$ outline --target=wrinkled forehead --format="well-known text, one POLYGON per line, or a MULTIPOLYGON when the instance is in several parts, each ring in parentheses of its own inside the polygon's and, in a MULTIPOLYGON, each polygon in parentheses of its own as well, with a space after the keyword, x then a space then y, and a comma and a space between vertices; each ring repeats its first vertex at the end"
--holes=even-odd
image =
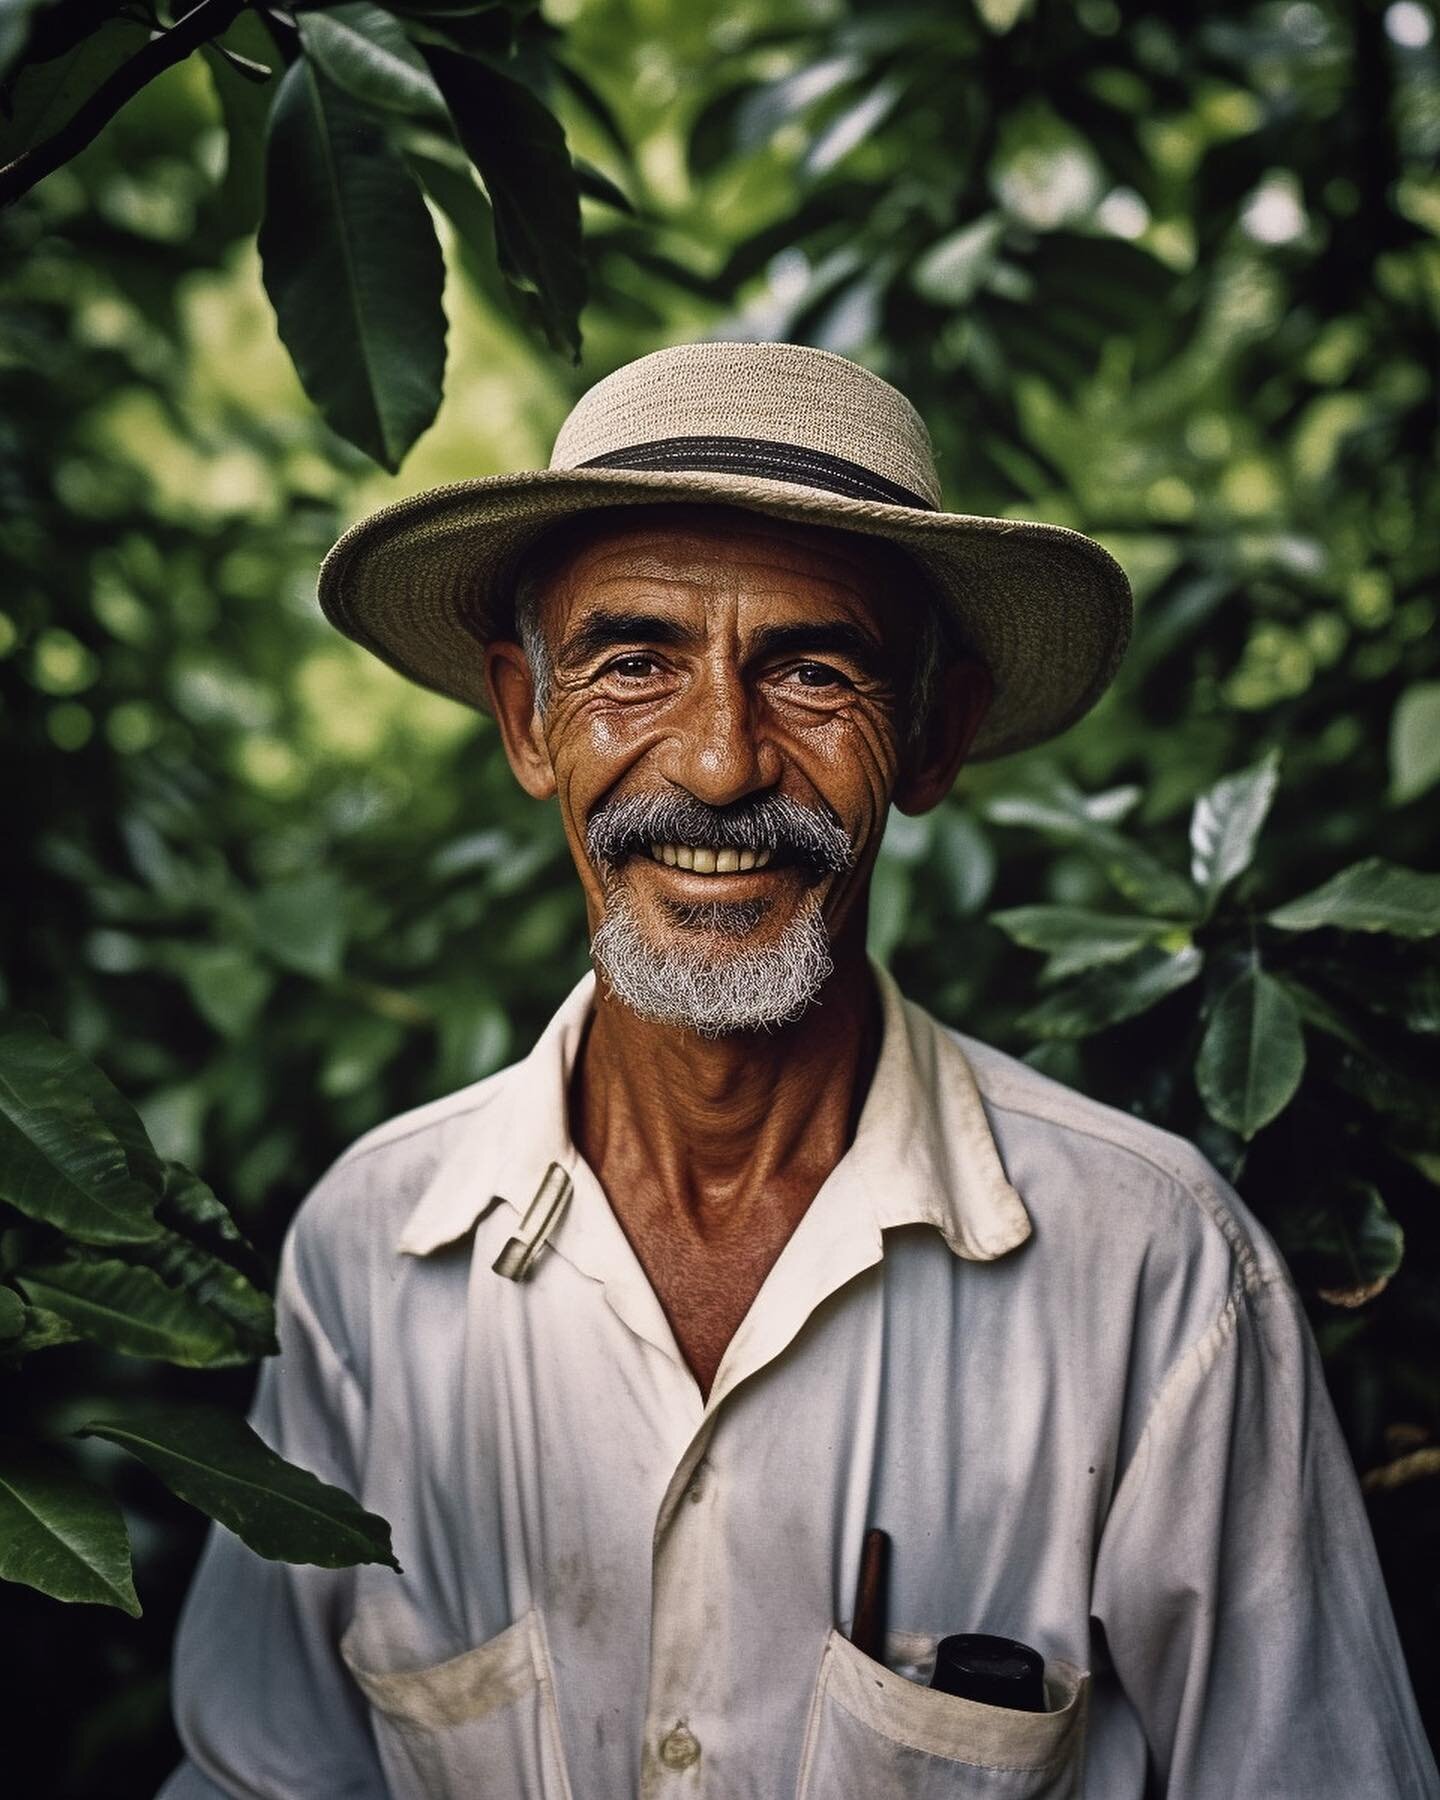
POLYGON ((517 603, 566 614, 630 581, 679 595, 732 588, 747 579, 783 589, 795 603, 836 604, 868 615, 881 639, 911 635, 901 621, 911 608, 896 608, 897 589, 923 604, 926 596, 924 580, 909 559, 884 541, 847 532, 776 519, 735 507, 673 505, 611 509, 583 516, 551 531, 527 554, 516 583, 517 603))

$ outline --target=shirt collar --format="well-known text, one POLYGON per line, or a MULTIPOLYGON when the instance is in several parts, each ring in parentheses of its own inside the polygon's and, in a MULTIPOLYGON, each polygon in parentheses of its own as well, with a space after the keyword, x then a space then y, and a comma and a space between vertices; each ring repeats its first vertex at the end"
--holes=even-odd
MULTIPOLYGON (((956 1039, 924 1011, 905 1000, 887 971, 873 968, 882 1004, 882 1044, 853 1143, 817 1200, 839 1183, 870 1215, 866 1223, 876 1232, 906 1224, 931 1224, 957 1256, 974 1261, 990 1261, 1020 1245, 1032 1232, 1026 1208, 1006 1177, 971 1068, 956 1039)), ((576 1186, 594 1187, 569 1135, 568 1086, 593 1003, 594 975, 588 973, 568 996, 529 1056, 484 1084, 490 1091, 473 1113, 407 1221, 397 1249, 420 1257, 461 1238, 499 1201, 522 1213, 553 1160, 583 1179, 576 1186)), ((619 1236, 613 1218, 602 1223, 572 1208, 553 1240, 560 1251, 619 1236)))

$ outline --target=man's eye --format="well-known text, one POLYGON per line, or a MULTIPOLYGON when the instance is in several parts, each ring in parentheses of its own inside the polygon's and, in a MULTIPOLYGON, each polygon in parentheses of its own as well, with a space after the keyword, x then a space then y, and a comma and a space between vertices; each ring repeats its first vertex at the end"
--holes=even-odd
POLYGON ((793 679, 803 686, 814 689, 848 685, 841 673, 830 666, 815 662, 805 662, 797 665, 789 672, 793 679))
POLYGON ((609 664, 606 673, 616 674, 625 679, 645 679, 654 673, 657 667, 654 657, 642 654, 635 654, 618 658, 609 664))

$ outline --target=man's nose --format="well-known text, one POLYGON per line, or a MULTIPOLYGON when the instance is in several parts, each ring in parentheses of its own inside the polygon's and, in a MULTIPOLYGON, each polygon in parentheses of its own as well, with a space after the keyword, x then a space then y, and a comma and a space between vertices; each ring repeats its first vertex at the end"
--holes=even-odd
POLYGON ((667 742, 661 768, 666 777, 704 803, 721 806, 777 784, 781 771, 781 759, 762 712, 737 670, 711 670, 693 683, 667 742))

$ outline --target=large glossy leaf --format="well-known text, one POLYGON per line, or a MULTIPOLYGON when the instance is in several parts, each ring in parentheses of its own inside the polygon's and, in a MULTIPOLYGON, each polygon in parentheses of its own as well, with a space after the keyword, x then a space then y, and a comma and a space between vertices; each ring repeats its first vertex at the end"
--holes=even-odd
POLYGON ((136 1247, 131 1255, 225 1329, 217 1334, 234 1352, 223 1360, 255 1359, 277 1351, 273 1301, 226 1261, 177 1233, 169 1232, 153 1244, 136 1247))
POLYGON ((362 1509, 348 1494, 276 1455, 241 1418, 216 1407, 154 1405, 86 1425, 80 1435, 97 1435, 120 1446, 147 1464, 178 1496, 229 1528, 258 1554, 269 1559, 335 1568, 380 1562, 398 1570, 391 1548, 389 1526, 383 1519, 362 1509))
POLYGON ((1221 994, 1209 1019, 1196 1061, 1196 1081, 1207 1108, 1216 1121, 1247 1139, 1276 1118, 1292 1100, 1300 1084, 1305 1064, 1304 1040, 1297 1008, 1286 988, 1254 963, 1221 994))
POLYGON ((304 47, 334 83, 368 106, 444 121, 445 103, 420 54, 392 14, 366 0, 315 11, 301 11, 297 16, 304 47))
POLYGON ((164 1180, 161 1165, 135 1112, 96 1067, 51 1034, 40 1020, 27 1015, 0 1014, 0 1198, 26 1215, 58 1227, 83 1242, 102 1245, 139 1242, 157 1237, 162 1229, 152 1215, 164 1180))
POLYGON ((1192 815, 1190 829, 1192 879, 1211 909, 1229 884, 1250 867, 1263 823, 1269 811, 1278 784, 1279 756, 1272 751, 1251 769, 1223 779, 1197 799, 1192 815))
POLYGON ((1120 916, 1071 907, 1035 905, 1007 909, 991 915, 992 922, 1023 947, 1047 953, 1046 979, 1058 979, 1098 965, 1119 961, 1174 929, 1164 921, 1142 916, 1120 916))
POLYGON ((563 130, 544 104, 521 82, 485 61, 427 43, 420 48, 444 97, 460 141, 484 180, 494 215, 499 264, 507 280, 523 291, 534 294, 546 332, 552 343, 579 358, 579 321, 588 288, 582 250, 579 188, 563 130))
POLYGON ((1407 938, 1422 938, 1440 934, 1440 875, 1416 872, 1377 858, 1369 858, 1345 869, 1311 893, 1268 914, 1268 923, 1286 931, 1305 931, 1326 928, 1387 934, 1407 938))
POLYGON ((1192 946, 1172 953, 1150 945, 1124 960, 1092 969, 1072 984, 1052 993, 1019 1019, 1020 1029, 1042 1037, 1080 1038, 1143 1013, 1196 978, 1203 964, 1203 954, 1192 946))
POLYGON ((193 1293, 171 1288, 154 1269, 109 1258, 60 1262, 21 1270, 14 1278, 31 1301, 63 1319, 80 1334, 114 1351, 195 1367, 235 1365, 253 1360, 256 1351, 241 1342, 227 1319, 193 1293))
POLYGON ((436 414, 442 393, 446 325, 442 307, 443 261, 428 210, 402 157, 371 113, 304 57, 285 73, 271 118, 267 158, 267 205, 259 240, 265 282, 281 334, 306 391, 333 428, 392 472, 436 414))
POLYGON ((53 1450, 13 1439, 0 1439, 0 1578, 28 1585, 62 1601, 112 1605, 138 1617, 141 1610, 133 1584, 128 1538, 121 1510, 107 1494, 82 1478, 53 1450))

